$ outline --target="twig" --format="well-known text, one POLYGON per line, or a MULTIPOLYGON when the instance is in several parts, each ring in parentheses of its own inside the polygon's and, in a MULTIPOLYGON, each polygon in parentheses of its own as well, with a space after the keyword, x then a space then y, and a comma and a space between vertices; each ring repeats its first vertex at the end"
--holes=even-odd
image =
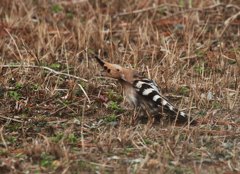
POLYGON ((149 7, 142 9, 140 9, 129 12, 125 12, 119 13, 115 15, 114 14, 114 18, 118 17, 119 16, 123 16, 132 14, 136 14, 152 10, 166 6, 178 7, 180 6, 169 4, 162 4, 157 6, 155 5, 151 7, 149 7))
POLYGON ((82 110, 81 125, 81 139, 82 151, 84 152, 85 147, 84 140, 83 130, 84 126, 83 128, 84 124, 83 125, 85 110, 86 104, 86 100, 85 98, 84 103, 82 110))
POLYGON ((195 55, 192 55, 188 56, 179 58, 179 60, 184 60, 197 58, 199 56, 195 55))
POLYGON ((1 139, 6 149, 8 149, 8 147, 3 135, 3 130, 4 126, 3 125, 0 129, 0 133, 1 139))
POLYGON ((66 0, 58 2, 60 4, 67 5, 78 4, 86 2, 88 2, 88 0, 66 0))
POLYGON ((4 29, 8 34, 12 40, 16 48, 20 58, 21 58, 22 61, 23 59, 23 58, 21 54, 20 55, 20 51, 17 44, 15 40, 8 30, 6 29, 4 29))
POLYGON ((236 56, 235 59, 237 63, 239 70, 239 74, 240 72, 240 55, 239 55, 237 50, 236 50, 234 45, 232 42, 232 47, 234 50, 236 56))
POLYGON ((224 23, 225 26, 224 27, 220 35, 220 37, 221 37, 228 27, 232 21, 236 19, 240 14, 240 10, 239 12, 228 18, 224 23))
POLYGON ((88 161, 85 162, 89 162, 87 163, 91 164, 105 168, 114 168, 114 167, 109 165, 97 163, 88 161))
POLYGON ((220 121, 214 120, 210 121, 212 120, 200 119, 195 120, 197 121, 199 125, 207 124, 211 124, 220 125, 226 126, 230 125, 236 127, 240 127, 240 124, 238 123, 231 122, 227 121, 220 121))
POLYGON ((187 13, 199 11, 207 10, 215 8, 219 6, 223 6, 225 4, 221 3, 218 3, 220 4, 216 4, 208 7, 198 8, 191 8, 184 11, 180 11, 171 15, 164 17, 161 19, 165 19, 179 15, 181 15, 187 13))
MULTIPOLYGON (((167 6, 170 7, 178 7, 180 6, 169 4, 162 4, 160 5, 151 7, 143 8, 145 9, 140 9, 129 12, 125 12, 119 13, 115 15, 114 14, 114 18, 119 16, 123 16, 128 15, 141 13, 152 10, 163 7, 167 6)), ((187 10, 178 12, 168 16, 164 17, 163 19, 175 16, 181 14, 187 13, 195 11, 199 11, 211 9, 219 6, 223 6, 224 4, 222 3, 218 3, 220 4, 216 4, 208 7, 198 8, 191 8, 187 10)))
POLYGON ((91 102, 87 94, 82 86, 83 85, 78 84, 78 85, 83 92, 87 99, 90 105, 91 102))
POLYGON ((8 65, 0 65, 0 69, 1 67, 4 68, 21 68, 19 67, 26 68, 37 68, 47 70, 52 73, 56 74, 57 75, 63 75, 68 77, 73 78, 86 82, 87 82, 89 81, 85 79, 77 76, 61 72, 55 70, 45 66, 28 65, 12 65, 6 64, 8 65))
POLYGON ((47 122, 50 124, 57 124, 64 123, 70 120, 66 119, 61 119, 63 120, 57 120, 47 122))
POLYGON ((23 121, 13 118, 5 117, 7 116, 0 115, 0 118, 8 120, 13 121, 20 123, 23 123, 23 121))
POLYGON ((55 111, 54 111, 48 115, 51 116, 66 108, 68 106, 64 106, 60 108, 55 111))
POLYGON ((229 8, 233 7, 231 8, 235 8, 239 10, 240 10, 240 7, 236 5, 232 4, 229 4, 225 7, 229 8))

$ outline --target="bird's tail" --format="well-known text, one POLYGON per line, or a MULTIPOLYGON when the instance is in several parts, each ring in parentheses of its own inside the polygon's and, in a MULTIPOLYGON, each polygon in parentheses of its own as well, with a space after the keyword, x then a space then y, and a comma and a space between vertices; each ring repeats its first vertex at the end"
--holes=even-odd
POLYGON ((172 122, 176 122, 178 124, 187 124, 189 123, 191 125, 196 125, 197 123, 193 118, 189 116, 185 113, 183 111, 179 111, 176 107, 171 104, 164 98, 163 98, 161 102, 161 106, 159 105, 158 105, 160 109, 160 113, 162 109, 166 114, 167 114, 170 121, 172 122))

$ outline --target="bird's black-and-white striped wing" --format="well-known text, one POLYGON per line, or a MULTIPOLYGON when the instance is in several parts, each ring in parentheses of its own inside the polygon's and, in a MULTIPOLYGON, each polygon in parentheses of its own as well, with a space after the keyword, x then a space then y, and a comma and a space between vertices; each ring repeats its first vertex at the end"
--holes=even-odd
POLYGON ((169 102, 168 101, 161 93, 157 85, 153 80, 147 79, 142 79, 140 80, 135 80, 133 84, 133 86, 136 90, 138 95, 139 95, 144 99, 151 103, 154 107, 158 107, 160 112, 162 111, 168 114, 172 120, 176 118, 178 122, 184 122, 188 121, 188 117, 184 112, 180 111, 169 102))

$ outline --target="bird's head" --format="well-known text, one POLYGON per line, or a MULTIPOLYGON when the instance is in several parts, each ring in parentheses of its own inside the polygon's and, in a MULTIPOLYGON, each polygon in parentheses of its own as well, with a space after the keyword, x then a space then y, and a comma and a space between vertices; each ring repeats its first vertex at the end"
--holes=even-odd
POLYGON ((126 68, 121 67, 120 65, 114 64, 109 63, 103 60, 96 56, 95 57, 99 64, 103 67, 104 71, 102 73, 103 76, 105 76, 120 80, 125 80, 124 75, 125 70, 126 72, 126 68))

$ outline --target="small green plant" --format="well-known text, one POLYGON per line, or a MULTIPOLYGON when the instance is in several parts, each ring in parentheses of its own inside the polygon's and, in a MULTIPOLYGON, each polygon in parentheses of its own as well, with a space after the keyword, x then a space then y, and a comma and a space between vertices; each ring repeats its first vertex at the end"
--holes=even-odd
POLYGON ((114 114, 112 114, 104 118, 105 122, 109 122, 107 123, 112 122, 118 121, 117 120, 117 116, 114 114))
POLYGON ((119 108, 119 106, 117 102, 111 101, 108 106, 108 108, 110 108, 112 110, 118 110, 119 108))
POLYGON ((145 138, 144 141, 145 144, 148 145, 152 144, 152 142, 149 138, 145 138))
POLYGON ((21 99, 21 94, 16 91, 9 91, 8 94, 9 97, 16 101, 19 101, 20 97, 21 99))
POLYGON ((52 12, 57 13, 61 12, 63 9, 59 4, 54 4, 51 9, 52 9, 52 12))
POLYGON ((109 100, 119 101, 119 102, 123 100, 123 99, 122 95, 119 94, 112 90, 110 90, 107 92, 109 100))
POLYGON ((74 16, 72 12, 67 12, 66 15, 69 19, 72 19, 74 16))
POLYGON ((38 91, 40 89, 40 85, 36 83, 34 84, 32 84, 30 88, 35 91, 38 91))
POLYGON ((212 103, 212 107, 215 109, 220 109, 221 108, 221 104, 217 101, 215 101, 212 103))
POLYGON ((131 153, 135 150, 134 149, 133 147, 125 147, 123 153, 127 154, 126 155, 131 153))
POLYGON ((108 93, 108 98, 111 100, 113 100, 115 96, 115 92, 112 90, 108 90, 107 95, 108 93))
POLYGON ((26 156, 26 155, 22 153, 18 153, 18 155, 17 153, 15 157, 20 159, 21 158, 25 158, 26 156))
POLYGON ((186 96, 189 95, 190 90, 189 87, 185 86, 182 86, 179 91, 179 94, 182 95, 186 96))
POLYGON ((53 164, 54 159, 55 161, 55 157, 51 155, 50 155, 47 153, 43 152, 41 155, 41 158, 40 165, 44 167, 51 167, 53 164))
POLYGON ((78 139, 77 138, 74 133, 72 133, 68 135, 68 141, 70 141, 70 143, 76 143, 78 139))
POLYGON ((204 52, 201 50, 196 50, 195 53, 196 54, 198 58, 203 58, 205 56, 205 52, 204 52))
POLYGON ((50 65, 50 69, 51 68, 55 70, 60 70, 61 66, 62 65, 58 63, 54 63, 50 65))
POLYGON ((17 139, 17 138, 13 136, 9 136, 8 135, 7 140, 12 144, 16 143, 17 139))
POLYGON ((13 124, 8 124, 6 127, 7 130, 13 132, 13 131, 17 131, 21 128, 21 124, 19 123, 11 123, 13 124))
POLYGON ((4 157, 2 156, 8 156, 9 155, 9 151, 8 151, 5 149, 0 149, 0 156, 4 157))
POLYGON ((62 134, 64 133, 58 133, 60 134, 56 134, 56 136, 52 137, 51 138, 52 141, 56 143, 57 143, 62 140, 64 135, 62 134))
POLYGON ((201 109, 198 113, 198 115, 203 116, 207 115, 206 114, 206 111, 202 110, 201 109))
POLYGON ((203 74, 205 70, 204 64, 200 65, 198 65, 194 67, 195 72, 197 72, 199 74, 203 74))
POLYGON ((15 90, 18 90, 23 88, 23 84, 20 83, 16 83, 15 86, 15 90))
POLYGON ((123 108, 120 107, 122 106, 118 106, 120 105, 116 102, 112 101, 110 101, 108 105, 108 108, 115 112, 119 113, 123 112, 123 108))
POLYGON ((59 102, 65 106, 67 106, 72 102, 68 100, 64 100, 59 102))
POLYGON ((179 0, 179 6, 183 8, 185 5, 184 1, 185 2, 186 1, 182 0, 179 0))

